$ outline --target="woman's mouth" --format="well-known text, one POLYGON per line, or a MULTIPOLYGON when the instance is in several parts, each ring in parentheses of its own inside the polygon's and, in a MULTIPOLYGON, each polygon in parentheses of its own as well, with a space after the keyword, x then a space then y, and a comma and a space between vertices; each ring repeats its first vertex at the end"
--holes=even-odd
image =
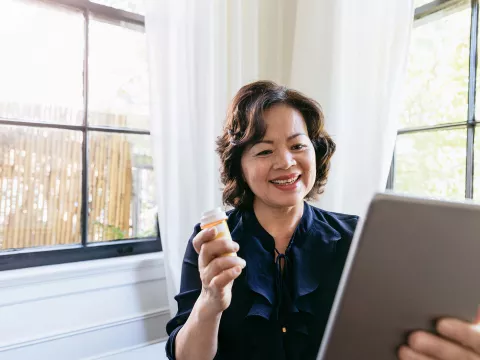
POLYGON ((299 178, 301 176, 299 175, 296 176, 289 179, 281 180, 271 180, 270 182, 274 184, 281 185, 287 185, 295 183, 299 178))
POLYGON ((302 175, 292 175, 294 176, 290 176, 283 178, 279 178, 274 180, 270 180, 269 182, 279 189, 284 190, 294 190, 297 186, 297 184, 301 176, 302 175))

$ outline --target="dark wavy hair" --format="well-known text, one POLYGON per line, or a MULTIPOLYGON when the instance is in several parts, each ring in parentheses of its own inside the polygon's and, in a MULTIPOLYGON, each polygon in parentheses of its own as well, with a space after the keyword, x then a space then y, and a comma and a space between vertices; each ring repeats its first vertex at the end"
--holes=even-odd
POLYGON ((305 199, 312 199, 323 192, 327 180, 331 158, 335 150, 335 144, 324 129, 324 116, 320 106, 316 101, 307 97, 301 93, 270 81, 258 81, 242 87, 233 99, 228 110, 225 124, 222 135, 218 137, 216 150, 220 157, 221 163, 221 180, 224 186, 223 195, 223 203, 238 208, 252 208, 254 196, 244 179, 241 164, 242 153, 246 148, 260 140, 265 136, 266 130, 263 114, 270 108, 279 104, 287 105, 299 111, 303 117, 307 127, 308 135, 314 146, 316 157, 316 179, 313 187, 305 199))

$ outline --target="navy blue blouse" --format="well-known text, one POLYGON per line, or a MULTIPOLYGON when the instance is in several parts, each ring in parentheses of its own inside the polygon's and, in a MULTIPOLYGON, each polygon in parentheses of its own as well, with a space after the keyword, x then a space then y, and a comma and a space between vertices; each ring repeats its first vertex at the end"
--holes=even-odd
MULTIPOLYGON (((218 350, 215 359, 255 359, 296 360, 315 359, 320 345, 356 225, 358 220, 357 216, 329 212, 313 207, 305 202, 303 215, 284 255, 280 254, 275 262, 275 245, 272 237, 259 223, 253 211, 234 210, 229 213, 228 223, 233 239, 240 244, 239 256, 246 260, 247 266, 235 281, 232 290, 232 303, 222 314, 218 337, 218 350), (284 270, 280 270, 280 262, 283 262, 284 270)), ((198 270, 198 255, 192 245, 192 239, 201 230, 198 224, 187 246, 183 262, 180 293, 175 297, 178 304, 178 313, 167 325, 168 339, 166 349, 168 359, 175 359, 175 337, 187 319, 201 291, 201 282, 198 270)))

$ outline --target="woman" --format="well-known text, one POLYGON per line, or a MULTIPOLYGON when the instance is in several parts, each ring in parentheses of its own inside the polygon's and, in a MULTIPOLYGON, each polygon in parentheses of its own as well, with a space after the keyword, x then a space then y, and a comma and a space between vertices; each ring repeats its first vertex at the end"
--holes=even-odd
MULTIPOLYGON (((229 213, 228 224, 235 242, 223 239, 213 241, 216 230, 201 231, 198 224, 187 246, 183 264, 180 294, 176 296, 179 313, 166 325, 169 338, 166 348, 169 359, 315 359, 324 331, 358 218, 354 216, 329 212, 311 206, 304 201, 312 199, 323 191, 335 145, 324 129, 324 117, 317 103, 297 92, 267 81, 261 81, 244 86, 235 97, 228 112, 225 128, 217 144, 217 151, 221 158, 221 177, 224 185, 223 200, 235 209, 229 213), (221 256, 230 252, 237 252, 238 257, 221 256)), ((480 359, 480 333, 475 332, 471 325, 457 320, 445 319, 437 324, 441 337, 417 331, 409 337, 408 344, 399 349, 399 359, 480 359)))

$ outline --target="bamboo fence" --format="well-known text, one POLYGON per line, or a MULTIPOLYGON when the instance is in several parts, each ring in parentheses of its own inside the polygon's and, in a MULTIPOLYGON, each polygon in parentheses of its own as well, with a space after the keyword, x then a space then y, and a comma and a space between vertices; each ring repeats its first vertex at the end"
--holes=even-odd
MULTIPOLYGON (((19 126, 0 126, 0 250, 68 244, 77 244, 81 242, 82 167, 82 132, 76 131, 25 127, 19 126)), ((98 132, 89 134, 88 205, 88 240, 94 242, 106 241, 128 237, 131 228, 132 172, 131 146, 127 135, 98 132)), ((115 122, 120 124, 126 120, 119 117, 115 122)))
POLYGON ((90 167, 89 171, 90 207, 88 234, 90 241, 94 242, 125 238, 129 236, 132 198, 132 167, 130 145, 126 135, 98 133, 90 138, 90 167))

